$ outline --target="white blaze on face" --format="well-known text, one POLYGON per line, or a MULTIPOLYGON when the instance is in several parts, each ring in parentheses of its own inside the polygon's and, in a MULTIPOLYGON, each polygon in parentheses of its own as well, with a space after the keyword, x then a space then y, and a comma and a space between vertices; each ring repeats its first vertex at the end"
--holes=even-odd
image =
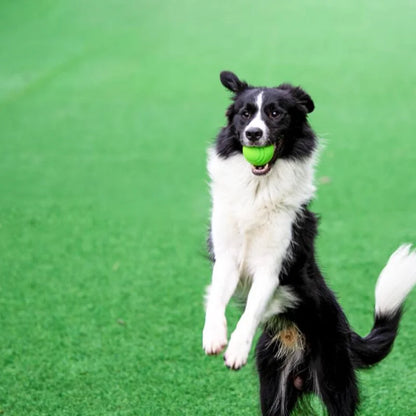
POLYGON ((263 96, 263 92, 260 92, 256 98, 256 104, 257 110, 254 117, 244 129, 244 141, 250 144, 245 135, 246 131, 250 129, 257 128, 261 129, 263 133, 262 138, 255 144, 260 146, 265 145, 268 137, 268 128, 265 122, 262 117, 263 96))

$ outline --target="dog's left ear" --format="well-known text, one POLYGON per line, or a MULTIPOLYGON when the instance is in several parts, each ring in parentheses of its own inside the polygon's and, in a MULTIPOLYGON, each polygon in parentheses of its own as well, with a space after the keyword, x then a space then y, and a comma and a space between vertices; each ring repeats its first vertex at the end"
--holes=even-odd
POLYGON ((303 89, 299 87, 295 87, 293 93, 299 104, 299 105, 303 106, 306 110, 306 113, 310 113, 314 110, 315 106, 313 101, 309 95, 303 89))
POLYGON ((314 110, 315 106, 313 101, 309 95, 303 89, 299 87, 295 87, 289 84, 281 84, 278 88, 290 91, 291 94, 295 100, 297 108, 306 114, 310 113, 314 110))
POLYGON ((227 71, 222 71, 220 74, 220 79, 223 86, 224 86, 231 91, 235 93, 239 93, 246 89, 249 85, 245 82, 240 80, 233 72, 227 71))

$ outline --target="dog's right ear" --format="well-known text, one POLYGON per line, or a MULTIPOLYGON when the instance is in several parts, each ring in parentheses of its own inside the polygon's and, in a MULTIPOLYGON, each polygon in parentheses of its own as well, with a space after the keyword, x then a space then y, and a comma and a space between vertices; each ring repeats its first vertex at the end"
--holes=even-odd
POLYGON ((245 82, 240 80, 233 72, 227 71, 222 71, 220 74, 220 78, 222 85, 226 87, 229 90, 235 93, 239 93, 246 89, 249 85, 245 82))

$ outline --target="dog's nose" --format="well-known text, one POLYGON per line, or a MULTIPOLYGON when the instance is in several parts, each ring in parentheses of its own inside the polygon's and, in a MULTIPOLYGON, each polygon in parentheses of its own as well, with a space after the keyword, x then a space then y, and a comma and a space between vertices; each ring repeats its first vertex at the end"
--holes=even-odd
POLYGON ((258 140, 262 137, 263 133, 262 129, 261 129, 257 127, 255 128, 251 128, 247 130, 246 130, 245 134, 248 140, 254 142, 258 140))

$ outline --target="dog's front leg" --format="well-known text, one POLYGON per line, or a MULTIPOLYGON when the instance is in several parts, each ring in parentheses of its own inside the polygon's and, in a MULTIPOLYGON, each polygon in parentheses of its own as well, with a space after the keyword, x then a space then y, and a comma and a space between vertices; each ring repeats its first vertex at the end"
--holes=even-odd
POLYGON ((212 282, 207 291, 206 306, 206 312, 205 323, 203 331, 203 348, 207 354, 211 355, 220 353, 227 344, 227 327, 225 315, 226 307, 237 286, 239 279, 239 274, 237 262, 231 257, 218 257, 215 262, 212 277, 212 282))
POLYGON ((232 369, 237 370, 246 364, 255 332, 263 317, 267 307, 277 287, 279 282, 277 273, 270 271, 264 270, 257 273, 254 277, 251 289, 248 296, 245 310, 231 336, 229 344, 224 357, 226 366, 232 369))
POLYGON ((292 217, 290 212, 281 211, 274 219, 262 228, 257 229, 255 233, 251 233, 251 246, 247 252, 246 259, 250 269, 254 271, 252 284, 247 299, 245 310, 231 336, 229 344, 225 354, 225 363, 229 368, 238 369, 246 364, 251 345, 257 328, 265 316, 268 306, 279 284, 279 276, 283 261, 288 252, 292 230, 292 217))

